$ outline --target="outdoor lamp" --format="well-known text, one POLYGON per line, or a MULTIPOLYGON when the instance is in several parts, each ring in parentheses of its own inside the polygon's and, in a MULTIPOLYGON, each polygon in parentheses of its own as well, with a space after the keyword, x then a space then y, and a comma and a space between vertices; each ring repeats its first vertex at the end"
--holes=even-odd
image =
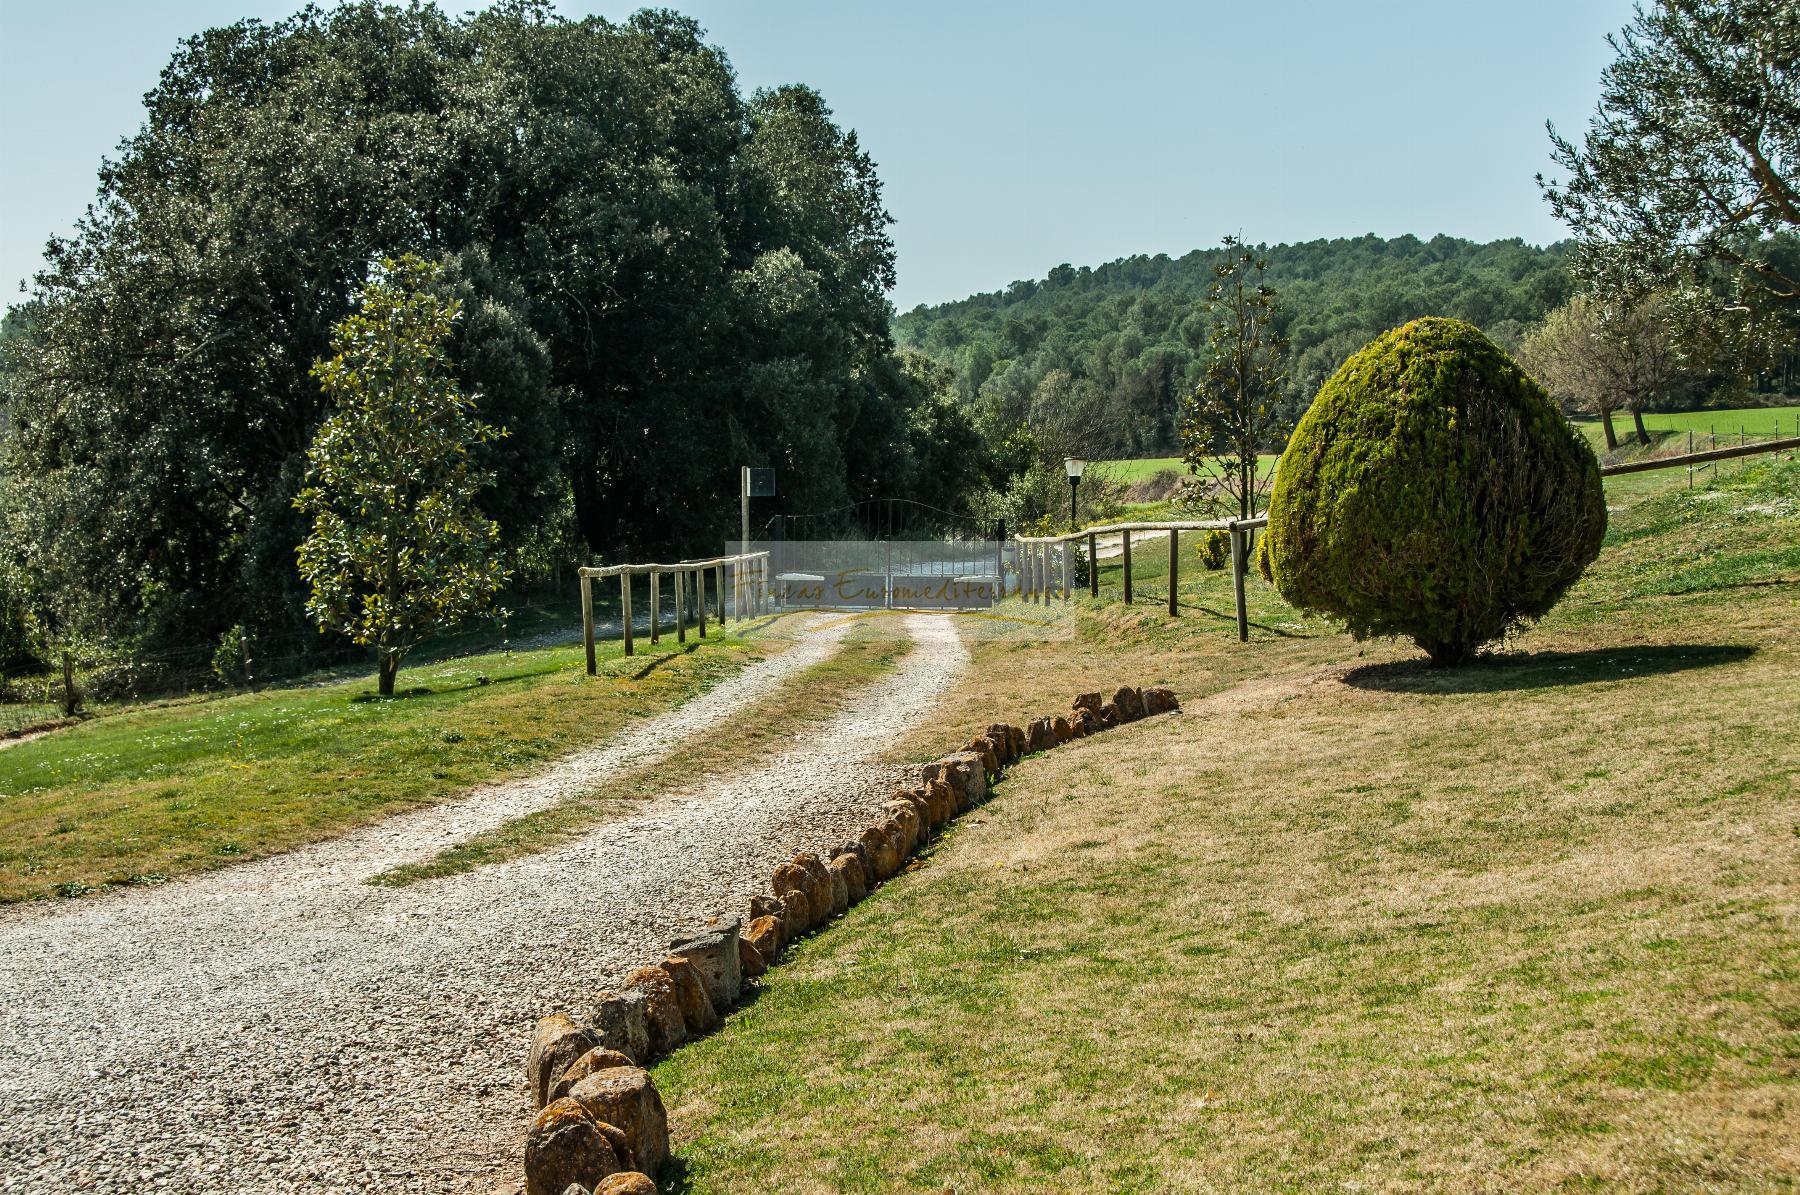
POLYGON ((1071 529, 1075 526, 1077 518, 1076 509, 1076 501, 1078 489, 1086 463, 1084 459, 1075 457, 1067 457, 1065 461, 1065 470, 1071 486, 1071 513, 1070 517, 1071 529))

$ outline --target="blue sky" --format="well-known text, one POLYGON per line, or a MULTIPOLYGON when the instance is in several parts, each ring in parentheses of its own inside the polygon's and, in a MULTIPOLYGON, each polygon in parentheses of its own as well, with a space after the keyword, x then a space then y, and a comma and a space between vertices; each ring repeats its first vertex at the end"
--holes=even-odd
MULTIPOLYGON (((1060 261, 1091 265, 1135 252, 1185 253, 1232 233, 1271 242, 1377 233, 1555 240, 1562 234, 1539 197, 1532 175, 1548 168, 1543 120, 1583 129, 1610 52, 1603 39, 1630 18, 1630 0, 1393 1, 1384 3, 1262 2, 916 0, 909 4, 813 0, 707 0, 675 6, 697 18, 731 57, 745 89, 799 80, 818 88, 877 160, 896 225, 900 310, 1040 276, 1060 261)), ((141 121, 141 101, 180 36, 242 17, 281 18, 298 5, 247 0, 0 0, 0 304, 18 301, 17 282, 37 268, 46 236, 67 230, 93 197, 98 161, 141 121)), ((563 1, 562 13, 623 16, 641 4, 563 1)))

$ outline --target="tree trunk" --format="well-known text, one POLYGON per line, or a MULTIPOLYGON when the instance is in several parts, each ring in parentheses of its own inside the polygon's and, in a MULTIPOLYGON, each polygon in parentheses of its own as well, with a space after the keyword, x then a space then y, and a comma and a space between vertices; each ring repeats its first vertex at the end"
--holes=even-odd
POLYGON ((1635 427, 1635 433, 1640 445, 1648 447, 1651 442, 1642 419, 1642 413, 1640 407, 1632 406, 1631 411, 1635 427))
POLYGON ((395 681, 400 661, 399 652, 386 648, 379 648, 378 653, 378 692, 381 697, 390 698, 394 695, 395 681))
POLYGON ((1599 411, 1603 427, 1604 441, 1608 451, 1615 451, 1619 446, 1612 420, 1612 407, 1603 405, 1599 411))
POLYGON ((63 703, 64 717, 73 717, 80 709, 81 703, 80 696, 75 684, 72 653, 66 650, 62 654, 62 670, 64 686, 63 703))

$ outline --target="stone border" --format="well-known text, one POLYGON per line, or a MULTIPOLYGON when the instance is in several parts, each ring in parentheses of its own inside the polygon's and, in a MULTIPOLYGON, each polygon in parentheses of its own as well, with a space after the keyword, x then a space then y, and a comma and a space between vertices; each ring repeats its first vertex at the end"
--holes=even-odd
POLYGON ((1180 708, 1172 690, 1126 686, 1106 701, 1099 692, 1079 694, 1067 714, 1033 718, 1025 728, 996 722, 958 751, 923 766, 918 786, 895 792, 874 824, 830 852, 828 860, 806 851, 775 867, 770 894, 751 897, 747 919, 724 913, 673 942, 662 961, 633 970, 617 988, 600 992, 585 1019, 558 1012, 540 1019, 534 1029, 525 1066, 537 1113, 527 1135, 524 1155, 525 1195, 656 1195, 652 1179, 669 1157, 668 1119, 645 1065, 718 1028, 743 995, 744 987, 777 962, 783 948, 842 913, 899 872, 939 828, 985 800, 1009 763, 1105 729, 1180 708))

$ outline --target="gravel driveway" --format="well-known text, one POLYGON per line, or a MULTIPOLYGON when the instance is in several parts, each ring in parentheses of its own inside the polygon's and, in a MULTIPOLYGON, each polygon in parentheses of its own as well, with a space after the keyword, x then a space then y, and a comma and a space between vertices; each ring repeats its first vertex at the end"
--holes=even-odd
POLYGON ((514 1191, 520 1145, 530 1113, 521 1068, 529 1025, 546 1011, 583 1008, 595 990, 655 957, 675 930, 716 911, 738 909, 790 852, 831 846, 866 822, 902 772, 873 760, 897 734, 919 720, 968 663, 950 617, 909 614, 902 623, 916 645, 876 698, 844 710, 769 768, 732 775, 674 777, 665 797, 552 852, 398 890, 366 886, 365 877, 653 757, 681 734, 703 732, 736 695, 770 691, 769 673, 830 652, 844 621, 815 618, 803 642, 690 704, 521 784, 497 787, 293 853, 166 886, 0 912, 0 1191, 365 1192, 514 1191))

